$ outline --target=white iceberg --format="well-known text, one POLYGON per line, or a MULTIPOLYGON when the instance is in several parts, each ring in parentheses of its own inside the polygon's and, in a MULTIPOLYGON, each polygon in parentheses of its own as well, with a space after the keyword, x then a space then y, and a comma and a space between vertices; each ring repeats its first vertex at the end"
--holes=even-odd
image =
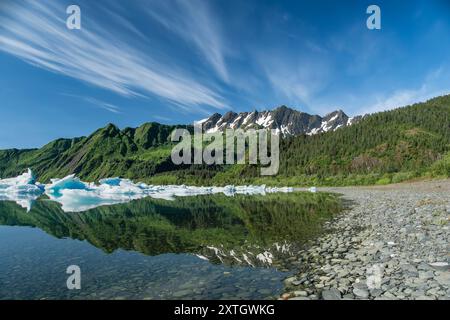
POLYGON ((63 211, 78 212, 83 211, 104 205, 109 205, 127 202, 146 197, 157 199, 173 200, 177 197, 217 194, 222 193, 229 197, 238 194, 254 195, 259 194, 264 195, 266 189, 265 185, 259 186, 237 186, 231 185, 223 187, 202 187, 179 185, 154 186, 143 183, 133 183, 130 179, 110 178, 100 180, 98 185, 81 181, 73 175, 64 178, 52 181, 52 184, 46 186, 46 193, 52 200, 61 203, 63 211))
POLYGON ((124 194, 128 195, 141 194, 145 193, 148 187, 141 184, 134 184, 131 180, 127 179, 113 178, 114 180, 110 179, 106 179, 100 180, 100 186, 96 186, 93 188, 97 190, 103 194, 124 194))
POLYGON ((69 212, 76 212, 85 211, 99 206, 123 203, 142 198, 147 197, 158 199, 173 200, 177 197, 216 194, 223 194, 227 196, 234 196, 235 194, 254 195, 264 195, 268 192, 292 192, 293 188, 268 188, 264 185, 258 186, 251 185, 247 186, 238 186, 230 185, 222 187, 202 187, 179 185, 148 185, 142 182, 134 183, 130 180, 117 177, 112 178, 100 179, 99 184, 83 182, 73 174, 60 179, 51 179, 51 184, 43 185, 37 182, 31 170, 30 169, 19 177, 0 180, 0 200, 10 200, 15 201, 29 210, 33 201, 37 199, 43 192, 53 201, 60 203, 64 211, 69 212))
POLYGON ((273 187, 271 188, 266 188, 266 192, 271 193, 286 193, 293 192, 294 190, 294 188, 290 187, 273 187))
POLYGON ((142 198, 146 196, 144 189, 127 179, 113 178, 104 179, 100 180, 100 186, 93 183, 88 183, 82 181, 73 174, 61 179, 51 179, 52 183, 45 186, 45 191, 51 200, 61 203, 63 211, 70 212, 82 212, 99 206, 119 204, 142 198))
POLYGON ((113 186, 119 186, 122 180, 122 179, 118 177, 113 177, 115 178, 107 178, 99 180, 99 183, 102 184, 113 186))
POLYGON ((27 185, 31 185, 35 183, 35 177, 31 169, 28 169, 27 172, 23 173, 23 174, 13 178, 4 179, 0 179, 0 186, 6 186, 4 185, 10 186, 27 185))
POLYGON ((89 184, 83 182, 73 174, 60 179, 51 179, 51 184, 45 185, 45 190, 47 194, 59 194, 64 190, 85 190, 89 188, 89 184))
POLYGON ((44 191, 44 186, 36 182, 35 176, 29 168, 25 173, 14 178, 0 179, 0 201, 14 201, 20 206, 24 208, 29 212, 31 209, 33 203, 44 191))
POLYGON ((44 186, 36 182, 35 177, 32 171, 29 169, 24 173, 14 178, 0 179, 0 194, 4 195, 5 194, 41 194, 44 190, 44 186))
POLYGON ((239 186, 235 187, 235 191, 237 194, 254 195, 258 194, 261 195, 265 195, 266 191, 266 186, 264 185, 258 186, 250 185, 248 186, 239 186))

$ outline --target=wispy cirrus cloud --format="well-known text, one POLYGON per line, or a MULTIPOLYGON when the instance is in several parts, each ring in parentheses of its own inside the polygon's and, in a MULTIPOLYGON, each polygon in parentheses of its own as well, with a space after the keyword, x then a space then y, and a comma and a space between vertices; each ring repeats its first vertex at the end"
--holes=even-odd
POLYGON ((94 98, 88 97, 84 97, 84 100, 89 103, 93 105, 108 111, 114 113, 118 114, 122 113, 119 107, 113 104, 102 101, 94 98))
POLYGON ((74 98, 81 100, 88 103, 93 106, 106 110, 113 113, 118 114, 122 113, 121 108, 111 103, 106 102, 92 97, 74 94, 66 93, 59 93, 63 96, 74 98))
POLYGON ((390 95, 385 97, 378 97, 376 102, 366 108, 362 108, 362 114, 369 114, 392 109, 426 101, 432 98, 443 95, 450 94, 450 89, 444 90, 444 89, 435 91, 431 90, 424 83, 420 88, 414 89, 405 89, 397 90, 390 95))
POLYGON ((400 89, 396 90, 388 95, 381 96, 379 95, 375 97, 375 102, 368 106, 362 109, 362 113, 367 114, 405 106, 420 102, 424 102, 434 97, 443 95, 450 94, 450 89, 442 84, 447 82, 449 79, 448 73, 445 66, 440 66, 440 67, 429 72, 420 86, 416 88, 400 89))
MULTIPOLYGON (((11 2, 6 3, 0 12, 0 50, 18 57, 36 66, 80 80, 125 96, 156 96, 191 109, 198 106, 210 106, 218 108, 227 107, 224 98, 215 90, 204 84, 192 75, 165 63, 160 62, 154 57, 123 40, 117 35, 100 26, 89 28, 84 27, 80 30, 68 30, 65 26, 65 8, 60 3, 50 2, 29 1, 11 2)), ((129 29, 138 33, 128 21, 122 20, 121 24, 127 24, 129 29)))
POLYGON ((330 72, 330 67, 326 61, 316 59, 302 55, 295 56, 273 53, 266 55, 259 55, 259 63, 264 74, 271 86, 271 89, 280 96, 281 100, 298 105, 311 107, 316 97, 326 86, 329 80, 330 72))
POLYGON ((181 0, 171 0, 165 1, 153 0, 151 6, 147 7, 146 12, 156 21, 167 29, 180 37, 185 41, 194 45, 211 65, 223 81, 228 82, 229 76, 225 61, 224 55, 226 48, 217 20, 213 20, 213 15, 208 5, 207 1, 197 0, 191 0, 187 1, 181 0))
POLYGON ((98 100, 94 98, 89 98, 89 97, 85 99, 85 100, 93 105, 106 110, 113 113, 120 114, 121 112, 119 107, 115 105, 102 101, 98 100))

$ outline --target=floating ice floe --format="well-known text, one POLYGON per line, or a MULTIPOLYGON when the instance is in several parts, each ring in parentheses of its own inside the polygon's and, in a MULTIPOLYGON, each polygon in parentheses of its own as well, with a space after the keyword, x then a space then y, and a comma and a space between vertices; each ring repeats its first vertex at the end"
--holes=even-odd
POLYGON ((316 193, 317 192, 317 188, 315 187, 311 187, 307 190, 312 193, 316 193))
POLYGON ((72 175, 62 179, 52 181, 52 184, 46 186, 45 191, 51 200, 61 203, 63 211, 74 212, 85 211, 103 205, 110 205, 129 202, 129 201, 149 197, 156 199, 173 200, 177 197, 217 194, 222 193, 229 197, 238 194, 254 195, 258 194, 262 195, 266 194, 266 188, 264 185, 260 186, 240 186, 210 187, 200 187, 180 185, 155 186, 142 183, 135 184, 130 179, 111 178, 99 180, 99 185, 83 182, 72 175))
POLYGON ((88 184, 83 182, 78 178, 76 178, 74 174, 73 174, 60 179, 51 179, 51 184, 45 185, 45 189, 46 193, 54 195, 56 195, 60 194, 62 190, 87 190, 89 186, 88 184))
POLYGON ((31 170, 32 169, 28 169, 27 172, 23 173, 23 174, 13 178, 4 179, 0 179, 0 185, 10 186, 25 185, 33 185, 35 182, 35 177, 31 170))
POLYGON ((0 179, 0 201, 14 201, 20 206, 24 208, 29 212, 31 209, 33 203, 44 191, 44 186, 36 182, 35 177, 29 168, 25 173, 14 178, 0 179))
POLYGON ((286 193, 293 192, 294 190, 294 188, 290 187, 267 187, 266 190, 266 192, 271 193, 286 193))
POLYGON ((14 178, 0 179, 0 195, 4 195, 6 194, 10 195, 19 194, 41 194, 44 190, 44 186, 36 182, 35 178, 31 170, 29 169, 24 173, 14 178))
POLYGON ((216 194, 223 194, 227 196, 233 196, 237 194, 252 195, 265 195, 266 193, 283 192, 292 192, 294 188, 266 188, 266 185, 256 186, 251 185, 245 186, 238 186, 230 185, 222 187, 202 187, 179 185, 162 185, 158 186, 150 185, 141 182, 135 183, 128 179, 123 179, 118 177, 101 179, 99 184, 84 182, 72 174, 60 179, 51 179, 51 183, 44 185, 37 182, 31 170, 30 169, 19 177, 0 180, 0 196, 6 199, 15 201, 28 209, 34 201, 44 192, 52 200, 61 204, 64 211, 69 212, 79 212, 88 210, 99 206, 119 204, 146 197, 158 199, 173 200, 177 197, 216 194), (30 197, 23 200, 24 194, 30 197), (25 200, 30 202, 24 203, 25 200))
POLYGON ((146 190, 134 184, 129 179, 112 178, 100 180, 100 186, 93 183, 88 183, 82 181, 74 175, 70 175, 62 179, 51 179, 52 183, 45 186, 45 192, 50 199, 59 203, 62 205, 62 210, 68 212, 82 212, 99 206, 119 204, 143 198, 146 190))

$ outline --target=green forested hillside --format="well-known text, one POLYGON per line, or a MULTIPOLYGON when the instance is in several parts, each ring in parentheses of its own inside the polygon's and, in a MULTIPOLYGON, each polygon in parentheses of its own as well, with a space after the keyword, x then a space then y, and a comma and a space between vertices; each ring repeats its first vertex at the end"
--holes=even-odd
POLYGON ((210 169, 207 173, 203 168, 193 167, 168 174, 160 175, 158 182, 170 181, 174 183, 182 181, 200 184, 209 178, 216 184, 227 183, 265 183, 271 185, 350 185, 398 182, 422 176, 450 176, 450 96, 443 96, 421 103, 364 117, 359 123, 332 132, 311 136, 298 136, 282 140, 280 148, 280 173, 274 177, 260 177, 258 168, 254 166, 240 166, 210 169))
POLYGON ((51 142, 40 149, 28 150, 8 150, 0 151, 0 177, 13 176, 19 174, 29 167, 36 173, 40 181, 47 181, 51 178, 60 177, 73 173, 85 179, 92 181, 103 177, 116 176, 124 176, 132 178, 147 177, 159 171, 170 169, 172 165, 169 157, 171 148, 168 143, 171 132, 177 127, 151 123, 147 123, 137 128, 126 128, 122 130, 111 124, 98 130, 88 137, 69 139, 61 139, 51 142))
POLYGON ((439 170, 433 164, 444 161, 450 150, 450 96, 446 96, 404 108, 375 114, 364 118, 361 122, 346 128, 318 136, 308 137, 300 137, 284 141, 281 154, 282 162, 280 173, 285 176, 312 175, 322 180, 346 180, 358 179, 355 175, 366 176, 370 180, 371 175, 389 182, 415 176, 419 176, 427 172, 438 175, 446 175, 450 174, 448 166, 442 165, 439 170))
POLYGON ((110 176, 119 176, 156 183, 224 184, 263 183, 275 185, 328 185, 391 183, 426 175, 433 176, 450 176, 450 95, 436 98, 426 102, 367 116, 354 125, 331 132, 310 136, 299 136, 283 139, 280 146, 280 166, 279 175, 272 177, 260 177, 258 167, 249 165, 217 166, 176 166, 171 163, 170 154, 172 146, 169 142, 170 132, 176 127, 152 123, 147 123, 136 129, 128 128, 120 130, 112 124, 100 129, 88 137, 72 139, 60 139, 52 142, 40 149, 32 150, 8 150, 0 151, 0 177, 17 175, 29 167, 36 171, 40 181, 75 173, 88 181, 110 176))

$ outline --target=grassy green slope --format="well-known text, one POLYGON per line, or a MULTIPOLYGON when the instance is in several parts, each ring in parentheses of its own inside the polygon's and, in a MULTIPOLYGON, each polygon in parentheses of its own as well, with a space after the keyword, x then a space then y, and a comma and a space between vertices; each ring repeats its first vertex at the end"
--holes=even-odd
POLYGON ((170 135, 175 126, 168 126, 155 123, 147 123, 138 128, 128 128, 121 130, 111 124, 98 130, 89 136, 75 139, 61 139, 51 142, 40 149, 24 150, 6 150, 0 151, 0 177, 13 176, 21 173, 29 167, 36 173, 40 181, 47 181, 51 178, 64 176, 73 173, 84 179, 93 181, 103 177, 118 176, 133 178, 146 177, 173 167, 169 159, 171 147, 169 143, 170 135))
POLYGON ((298 136, 282 140, 280 147, 280 168, 278 176, 261 178, 258 167, 249 165, 221 166, 174 166, 169 158, 172 146, 169 142, 170 134, 175 127, 153 123, 147 123, 135 129, 129 128, 122 130, 111 124, 98 130, 88 137, 55 140, 40 149, 26 150, 0 150, 0 177, 13 176, 21 173, 29 167, 37 173, 40 181, 47 181, 52 178, 74 173, 86 180, 93 181, 103 177, 118 176, 155 183, 222 184, 265 183, 271 185, 336 185, 385 183, 396 182, 421 176, 450 176, 450 95, 410 106, 366 116, 358 123, 335 131, 313 136, 298 136))

